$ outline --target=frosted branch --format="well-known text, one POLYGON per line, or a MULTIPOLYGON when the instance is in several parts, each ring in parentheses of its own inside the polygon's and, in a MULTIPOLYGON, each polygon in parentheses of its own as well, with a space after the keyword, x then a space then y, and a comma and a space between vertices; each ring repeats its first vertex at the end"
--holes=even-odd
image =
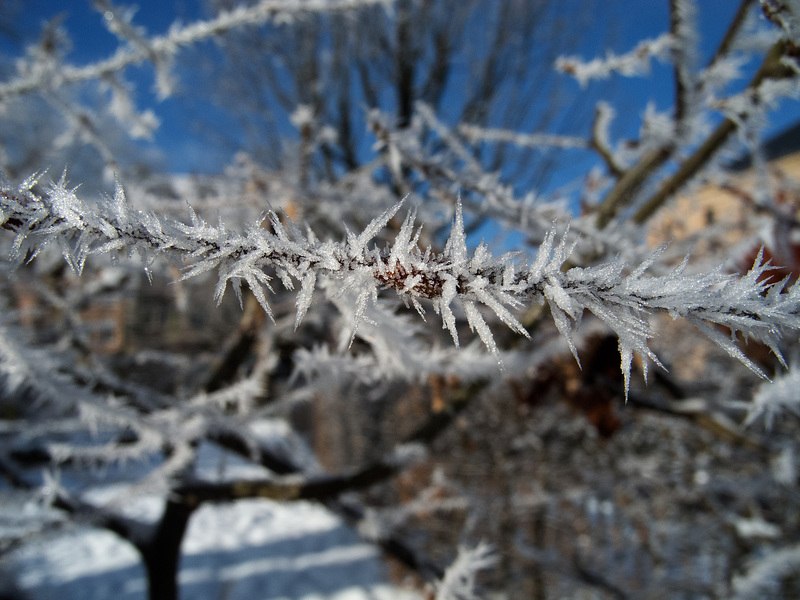
POLYGON ((584 62, 574 57, 561 57, 556 62, 555 68, 576 78, 583 88, 590 80, 607 78, 615 73, 629 77, 647 75, 650 71, 650 63, 652 58, 657 58, 663 60, 669 59, 675 45, 674 37, 670 34, 666 33, 654 39, 642 41, 630 52, 620 55, 610 53, 604 58, 596 58, 588 62, 584 62))
MULTIPOLYGON (((387 4, 392 0, 296 0, 289 2, 278 0, 263 0, 252 6, 240 6, 232 10, 219 13, 215 18, 182 26, 173 26, 166 35, 153 37, 148 40, 137 35, 135 44, 122 47, 110 58, 82 67, 66 65, 52 72, 36 72, 0 85, 0 102, 12 97, 48 89, 53 90, 65 85, 104 78, 122 70, 128 66, 140 64, 146 60, 154 61, 156 67, 167 63, 182 48, 243 26, 258 26, 272 20, 285 19, 293 14, 309 12, 327 12, 353 9, 374 4, 387 4)), ((169 86, 163 79, 163 75, 159 72, 160 93, 168 96, 169 86)), ((123 30, 129 35, 133 30, 128 27, 123 30)))
POLYGON ((497 563, 497 558, 493 553, 493 549, 488 544, 480 544, 472 549, 460 548, 457 558, 446 571, 443 579, 439 584, 435 600, 470 600, 479 598, 476 592, 476 577, 478 572, 491 567, 497 563))
POLYGON ((599 102, 596 107, 595 114, 592 126, 591 140, 588 146, 596 151, 604 161, 611 174, 618 178, 624 174, 624 169, 620 164, 620 162, 614 154, 609 137, 609 127, 615 115, 614 109, 608 104, 604 102, 599 102))
POLYGON ((487 142, 502 142, 511 143, 521 147, 542 147, 575 148, 587 149, 590 144, 584 139, 579 137, 539 133, 530 134, 520 133, 509 130, 488 129, 472 125, 461 125, 458 129, 465 137, 474 142, 480 141, 487 142))
POLYGON ((341 292, 355 293, 355 326, 382 289, 393 289, 400 298, 423 311, 422 301, 429 301, 458 346, 454 305, 460 305, 469 324, 500 363, 492 331, 477 306, 483 305, 514 331, 527 337, 527 332, 511 311, 535 303, 548 303, 555 323, 577 356, 571 333, 585 311, 590 311, 618 335, 627 390, 634 353, 658 363, 647 342, 654 336, 647 319, 657 311, 688 319, 716 343, 755 372, 762 373, 715 324, 764 342, 780 357, 778 346, 782 329, 800 329, 800 286, 785 283, 769 287, 758 279, 771 268, 761 264, 761 254, 749 274, 739 279, 716 272, 693 275, 685 274, 685 263, 667 275, 648 277, 644 273, 658 260, 658 252, 639 266, 618 261, 586 268, 563 269, 575 245, 551 230, 531 263, 525 263, 515 252, 495 258, 484 244, 468 253, 460 202, 456 207, 456 214, 449 240, 441 253, 420 249, 413 213, 408 214, 393 244, 381 249, 370 244, 402 206, 401 201, 370 222, 360 234, 349 232, 343 242, 319 241, 311 231, 303 232, 290 221, 285 226, 275 213, 268 214, 270 231, 257 224, 240 233, 228 231, 222 223, 213 227, 191 212, 191 224, 130 209, 119 185, 113 198, 100 202, 95 210, 79 199, 63 178, 40 196, 31 191, 35 178, 14 189, 6 182, 0 189, 0 206, 4 228, 16 231, 11 258, 17 264, 40 251, 47 244, 57 244, 70 266, 79 273, 89 256, 112 251, 139 254, 146 267, 162 256, 185 265, 184 279, 210 271, 218 272, 217 299, 221 299, 229 282, 238 296, 246 282, 268 315, 272 315, 266 292, 274 292, 271 281, 275 275, 287 290, 302 282, 297 308, 298 323, 308 309, 316 282, 321 275, 335 282, 341 292))

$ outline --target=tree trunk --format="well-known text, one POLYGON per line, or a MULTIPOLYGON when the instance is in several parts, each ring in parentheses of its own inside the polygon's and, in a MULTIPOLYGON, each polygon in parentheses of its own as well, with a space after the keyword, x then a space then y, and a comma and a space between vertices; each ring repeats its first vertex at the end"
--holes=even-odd
POLYGON ((396 45, 396 78, 395 82, 397 101, 397 128, 402 129, 409 127, 414 110, 414 102, 415 98, 414 89, 415 50, 413 46, 413 35, 411 29, 411 7, 408 0, 402 0, 397 6, 396 45))
POLYGON ((153 537, 139 546, 148 579, 149 600, 179 600, 177 577, 180 560, 180 551, 182 542, 189 520, 194 508, 182 503, 168 500, 165 509, 164 514, 153 537))

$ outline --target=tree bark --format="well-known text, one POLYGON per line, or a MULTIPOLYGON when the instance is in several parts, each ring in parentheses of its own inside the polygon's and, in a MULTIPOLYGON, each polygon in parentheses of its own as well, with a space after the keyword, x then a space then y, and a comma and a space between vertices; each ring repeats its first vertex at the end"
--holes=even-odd
POLYGON ((180 551, 183 538, 194 507, 168 499, 165 509, 164 514, 154 535, 145 543, 138 545, 144 564, 148 580, 149 600, 178 600, 179 596, 177 575, 180 562, 180 551))

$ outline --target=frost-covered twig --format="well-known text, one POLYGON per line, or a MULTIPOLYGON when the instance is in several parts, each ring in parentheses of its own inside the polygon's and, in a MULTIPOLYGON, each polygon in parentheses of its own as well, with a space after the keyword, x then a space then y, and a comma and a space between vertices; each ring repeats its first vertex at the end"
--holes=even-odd
POLYGON ((487 172, 471 157, 453 132, 422 104, 418 102, 417 107, 421 118, 446 146, 447 151, 432 155, 427 154, 418 142, 423 132, 418 131, 412 136, 408 130, 395 131, 389 128, 385 123, 388 119, 373 118, 372 128, 383 144, 388 146, 387 158, 394 173, 402 167, 410 167, 432 185, 445 193, 447 197, 455 198, 455 189, 465 194, 464 204, 482 217, 490 218, 511 228, 522 230, 537 243, 544 238, 554 221, 568 221, 572 216, 563 197, 541 198, 532 192, 521 198, 517 197, 512 186, 502 184, 499 174, 487 172), (472 207, 468 199, 469 195, 478 195, 483 199, 472 207))
POLYGON ((596 106, 589 147, 597 152, 604 161, 610 173, 615 177, 620 178, 624 173, 624 169, 620 164, 619 160, 614 155, 609 139, 608 130, 611 122, 615 115, 614 109, 608 104, 604 102, 600 102, 596 106))
MULTIPOLYGON (((66 65, 56 71, 46 73, 38 72, 0 84, 0 102, 12 97, 48 89, 56 89, 64 85, 99 79, 120 71, 126 67, 157 58, 157 62, 168 61, 182 48, 242 26, 257 26, 272 20, 284 18, 295 13, 346 10, 374 4, 386 4, 392 0, 296 0, 289 2, 278 0, 263 0, 252 6, 240 6, 230 11, 224 11, 208 21, 200 21, 182 26, 173 26, 165 36, 156 36, 147 40, 139 36, 137 43, 120 48, 111 58, 81 67, 66 65)), ((162 78, 159 92, 163 95, 169 95, 170 89, 162 78)))
POLYGON ((653 57, 663 60, 668 59, 675 45, 675 38, 670 34, 666 33, 654 39, 642 41, 630 52, 620 55, 610 53, 604 58, 596 58, 588 62, 584 62, 574 57, 561 57, 556 62, 556 68, 576 78, 583 88, 590 80, 606 78, 615 73, 625 76, 639 76, 648 74, 650 70, 650 62, 653 57))
POLYGON ((476 593, 476 577, 478 572, 496 565, 497 559, 492 547, 484 542, 472 549, 460 548, 457 558, 447 569, 443 579, 438 586, 435 600, 476 600, 480 597, 476 593))
POLYGON ((414 210, 409 212, 393 244, 382 249, 369 245, 402 206, 402 201, 385 211, 358 234, 348 232, 343 242, 319 241, 311 231, 303 232, 290 221, 286 227, 274 213, 269 214, 270 231, 256 225, 239 234, 204 222, 193 213, 191 225, 153 214, 143 214, 130 208, 119 185, 114 197, 91 209, 61 180, 41 196, 32 192, 33 179, 14 190, 6 181, 0 190, 3 227, 17 231, 11 258, 16 264, 37 253, 45 244, 58 244, 69 264, 79 273, 89 255, 114 251, 140 254, 146 266, 161 256, 186 264, 185 278, 216 269, 218 276, 216 295, 220 300, 229 282, 238 296, 245 281, 269 316, 273 316, 265 291, 271 289, 272 272, 288 290, 298 284, 296 325, 307 313, 320 275, 334 280, 341 293, 355 292, 355 328, 380 289, 391 288, 405 302, 424 315, 423 301, 429 301, 458 346, 459 342, 454 304, 460 304, 469 325, 498 359, 499 351, 490 327, 478 307, 484 305, 515 332, 528 337, 528 333, 510 310, 536 303, 548 302, 555 323, 577 357, 571 331, 588 309, 618 335, 627 390, 634 352, 659 364, 647 341, 655 335, 647 319, 657 311, 686 318, 716 343, 755 372, 762 373, 716 325, 721 325, 767 344, 780 358, 778 345, 782 329, 800 329, 800 285, 768 285, 758 280, 770 267, 760 264, 761 254, 748 275, 738 279, 718 271, 695 275, 685 274, 686 262, 667 275, 648 277, 644 273, 658 260, 658 252, 637 267, 620 261, 584 268, 562 269, 574 246, 564 237, 557 244, 554 230, 549 233, 531 263, 522 262, 514 252, 495 258, 483 243, 469 255, 460 203, 449 239, 442 253, 419 249, 414 210))
POLYGON ((503 142, 511 143, 521 147, 543 147, 576 148, 586 149, 590 144, 584 139, 579 137, 541 133, 521 133, 509 130, 489 129, 471 125, 462 125, 457 129, 471 141, 480 141, 503 142))

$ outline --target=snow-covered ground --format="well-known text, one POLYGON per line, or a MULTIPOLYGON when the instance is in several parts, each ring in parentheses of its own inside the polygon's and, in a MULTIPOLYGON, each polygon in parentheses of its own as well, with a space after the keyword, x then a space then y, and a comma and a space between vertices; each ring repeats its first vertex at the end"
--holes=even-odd
MULTIPOLYGON (((246 500, 230 504, 204 506, 193 515, 184 543, 180 574, 181 599, 185 600, 202 599, 248 600, 293 598, 351 600, 409 600, 418 596, 389 586, 378 549, 362 540, 337 517, 322 506, 309 503, 284 504, 263 500, 246 500)), ((3 568, 6 577, 15 581, 18 590, 30 599, 137 600, 146 598, 146 579, 137 552, 128 544, 108 532, 85 528, 71 529, 54 534, 44 534, 5 557, 3 568)))
MULTIPOLYGON (((391 587, 378 548, 362 539, 334 513, 319 504, 307 502, 284 503, 255 499, 201 506, 192 516, 183 543, 179 580, 181 600, 265 600, 269 599, 404 600, 418 599, 417 594, 391 587)), ((75 600, 145 600, 147 596, 146 576, 136 549, 113 533, 76 524, 32 495, 0 487, 0 552, 14 539, 15 549, 0 555, 0 600, 8 598, 75 600)), ((156 523, 165 504, 161 494, 147 491, 137 483, 153 464, 129 462, 91 473, 67 468, 43 483, 68 488, 92 504, 105 507, 143 524, 156 523)), ((207 481, 244 480, 269 476, 268 471, 210 444, 201 444, 196 457, 195 475, 207 481)), ((256 421, 250 427, 266 445, 282 446, 303 462, 310 472, 318 468, 309 450, 279 421, 256 421)))

